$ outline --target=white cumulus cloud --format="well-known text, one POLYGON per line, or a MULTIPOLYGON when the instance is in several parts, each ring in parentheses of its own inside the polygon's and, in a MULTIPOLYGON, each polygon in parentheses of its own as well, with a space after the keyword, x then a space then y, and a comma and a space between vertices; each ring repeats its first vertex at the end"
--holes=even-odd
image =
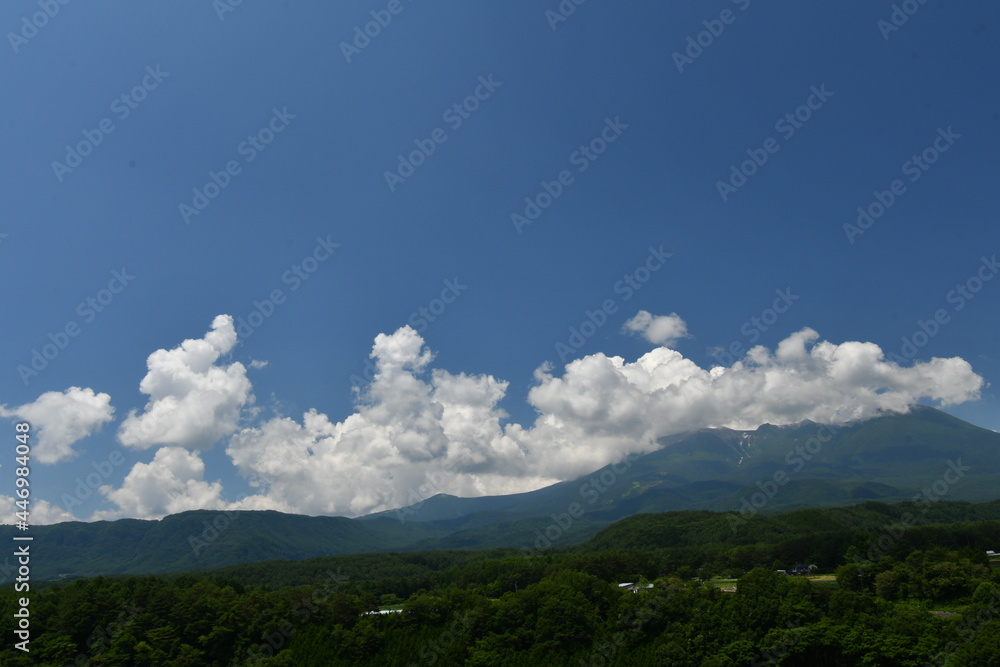
MULTIPOLYGON (((376 337, 372 351, 376 371, 372 383, 359 394, 355 411, 340 422, 312 409, 298 419, 280 415, 238 430, 228 441, 226 453, 255 490, 251 496, 224 503, 219 484, 204 481, 204 465, 196 453, 172 446, 159 450, 151 464, 137 464, 120 489, 102 488, 102 494, 118 506, 117 515, 149 517, 196 507, 268 509, 309 514, 359 515, 409 505, 441 492, 463 496, 498 495, 526 491, 586 474, 627 454, 653 451, 661 437, 704 427, 755 428, 764 423, 785 424, 808 420, 837 424, 905 410, 924 398, 946 406, 977 398, 984 382, 962 358, 933 359, 903 367, 887 360, 877 344, 862 342, 830 343, 808 327, 786 337, 773 351, 758 345, 730 367, 704 368, 667 346, 659 346, 633 361, 598 353, 572 361, 558 375, 549 364, 539 367, 527 399, 538 415, 532 425, 511 423, 501 405, 509 384, 488 374, 456 374, 433 366, 434 359, 420 335, 408 326, 376 337)), ((214 367, 215 355, 207 354, 200 373, 214 367)), ((674 323, 673 336, 687 332, 674 323)))
POLYGON ((674 312, 667 315, 655 316, 645 310, 640 310, 636 315, 624 323, 623 330, 626 332, 640 335, 652 344, 672 347, 679 339, 688 337, 687 326, 683 319, 674 312))
POLYGON ((105 393, 96 393, 90 388, 71 387, 62 392, 51 391, 42 394, 34 402, 9 409, 5 406, 0 406, 0 416, 25 420, 32 425, 31 444, 33 457, 41 463, 55 463, 72 458, 78 453, 72 448, 76 442, 99 431, 103 424, 112 420, 114 412, 110 396, 105 393))
POLYGON ((243 500, 242 506, 286 508, 305 513, 354 515, 403 506, 440 492, 473 496, 529 490, 557 480, 532 473, 526 451, 506 434, 501 422, 507 414, 496 406, 506 392, 507 384, 488 375, 453 374, 439 369, 427 372, 432 356, 419 335, 407 325, 391 335, 379 334, 372 349, 377 368, 373 382, 359 398, 358 411, 339 423, 313 410, 305 414, 301 422, 283 416, 269 420, 255 428, 244 429, 232 438, 226 452, 245 475, 255 475, 262 485, 262 493, 243 500))
POLYGON ((705 427, 755 428, 765 423, 787 424, 809 419, 827 424, 870 418, 886 412, 902 412, 921 399, 932 399, 946 406, 978 398, 983 381, 962 358, 936 359, 903 367, 886 360, 880 347, 872 343, 818 341, 819 335, 807 327, 780 342, 774 353, 759 345, 731 367, 706 370, 667 347, 656 348, 630 364, 620 358, 596 354, 568 363, 561 378, 542 371, 539 384, 529 392, 529 400, 541 415, 524 437, 538 454, 541 470, 561 478, 570 478, 609 462, 615 452, 639 452, 652 450, 658 437, 705 427))
POLYGON ((147 359, 148 372, 140 384, 140 391, 150 397, 141 415, 131 412, 119 428, 118 437, 122 444, 140 449, 160 444, 205 449, 236 430, 243 406, 253 402, 250 382, 246 375, 246 369, 239 361, 228 365, 217 365, 219 358, 231 351, 238 340, 231 315, 219 315, 212 321, 212 329, 201 339, 187 339, 174 349, 154 351, 147 359))
POLYGON ((108 485, 101 486, 98 491, 117 506, 116 510, 95 512, 93 519, 115 519, 123 516, 135 518, 154 519, 170 514, 195 509, 221 509, 226 505, 221 499, 222 487, 221 482, 204 482, 205 465, 199 454, 181 447, 168 446, 159 448, 150 463, 137 463, 126 476, 121 487, 116 489, 108 485))
MULTIPOLYGON (((43 499, 32 497, 29 509, 29 525, 47 525, 69 521, 80 521, 74 515, 66 510, 43 499)), ((0 496, 0 502, 5 507, 9 508, 7 518, 0 520, 0 524, 11 525, 16 525, 18 520, 15 513, 20 511, 15 505, 15 498, 8 496, 0 496)))
POLYGON ((704 369, 669 347, 659 347, 631 362, 597 353, 569 363, 559 378, 547 367, 540 368, 528 400, 539 413, 533 425, 508 424, 500 405, 508 384, 489 375, 457 375, 431 367, 432 358, 421 337, 407 326, 390 335, 380 334, 372 351, 378 371, 355 413, 339 423, 316 411, 307 412, 301 422, 282 416, 236 434, 226 451, 244 474, 259 477, 262 491, 245 502, 300 512, 353 515, 397 507, 442 492, 468 496, 511 493, 582 475, 631 453, 652 451, 662 436, 704 427, 754 428, 764 423, 792 423, 807 419, 823 422, 843 422, 906 409, 922 397, 948 404, 975 399, 983 382, 962 359, 934 359, 905 368, 885 360, 881 348, 871 343, 818 341, 818 333, 807 328, 784 339, 773 353, 759 346, 730 368, 704 369))

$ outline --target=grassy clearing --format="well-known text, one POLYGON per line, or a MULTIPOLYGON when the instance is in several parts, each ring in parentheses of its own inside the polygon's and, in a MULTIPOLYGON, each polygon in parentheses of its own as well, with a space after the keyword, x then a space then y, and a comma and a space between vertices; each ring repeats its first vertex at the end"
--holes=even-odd
POLYGON ((708 580, 708 584, 715 586, 734 586, 739 579, 733 578, 726 579, 722 578, 715 578, 708 580))
POLYGON ((950 602, 936 602, 932 604, 932 610, 939 611, 956 613, 960 614, 965 613, 969 605, 968 603, 950 602))

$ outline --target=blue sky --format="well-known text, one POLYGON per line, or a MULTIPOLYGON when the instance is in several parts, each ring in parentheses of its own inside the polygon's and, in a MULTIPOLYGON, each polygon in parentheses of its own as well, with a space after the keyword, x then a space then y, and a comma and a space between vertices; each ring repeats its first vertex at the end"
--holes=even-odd
MULTIPOLYGON (((992 3, 890 2, 586 2, 564 17, 556 0, 487 6, 455 2, 211 2, 68 4, 18 1, 0 8, 4 110, 0 260, 8 325, 0 346, 0 402, 9 424, 30 414, 37 423, 32 481, 39 523, 67 518, 151 517, 194 507, 252 507, 351 515, 392 507, 441 491, 463 495, 520 491, 587 472, 676 429, 814 418, 847 419, 920 400, 981 426, 1000 430, 998 302, 995 161, 1000 149, 1000 94, 995 86, 1000 10, 992 3), (116 452, 109 474, 74 491, 116 452), (721 381, 708 370, 740 364, 721 381), (772 356, 743 358, 757 344, 772 356)), ((2 461, 0 494, 13 487, 11 461, 2 461)))

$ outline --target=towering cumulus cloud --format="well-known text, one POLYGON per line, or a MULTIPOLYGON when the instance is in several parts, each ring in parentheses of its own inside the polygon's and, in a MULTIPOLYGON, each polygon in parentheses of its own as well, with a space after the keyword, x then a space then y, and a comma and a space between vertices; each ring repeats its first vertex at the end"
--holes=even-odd
MULTIPOLYGON (((412 504, 437 493, 471 496, 525 491, 585 474, 628 454, 654 450, 660 437, 703 427, 754 428, 764 423, 787 424, 807 419, 831 423, 868 418, 888 411, 904 411, 922 398, 948 405, 977 398, 984 382, 962 358, 934 359, 903 367, 887 360, 877 344, 857 342, 830 343, 808 327, 787 337, 772 351, 758 345, 730 367, 704 368, 663 344, 632 362, 598 353, 569 362, 559 376, 548 363, 538 368, 527 400, 538 413, 533 425, 510 423, 500 406, 509 384, 490 375, 454 374, 433 366, 433 357, 420 335, 408 326, 376 337, 371 353, 376 369, 372 383, 358 396, 356 411, 340 422, 312 409, 299 420, 283 415, 237 428, 241 410, 252 398, 243 365, 217 366, 216 361, 234 344, 231 319, 220 316, 203 340, 185 341, 178 349, 153 353, 141 389, 151 397, 143 416, 130 415, 120 430, 121 441, 141 448, 165 442, 150 464, 137 464, 120 489, 102 488, 101 492, 118 506, 120 515, 155 516, 189 507, 268 508, 297 513, 358 515, 412 504), (201 448, 229 435, 226 452, 242 475, 252 480, 253 495, 225 503, 219 482, 207 482, 201 457, 183 448, 201 448)), ((659 316, 641 312, 625 327, 656 344, 687 336, 687 326, 678 315, 659 316)))
POLYGON ((142 414, 130 413, 119 429, 118 437, 122 444, 141 449, 160 444, 206 449, 219 439, 232 433, 236 428, 243 406, 252 400, 251 384, 246 375, 246 368, 238 362, 225 366, 216 365, 217 360, 234 348, 237 338, 231 315, 219 315, 212 321, 212 329, 201 339, 188 339, 175 349, 154 351, 147 359, 148 372, 139 385, 140 391, 150 397, 142 414))
POLYGON ((266 495, 244 500, 244 506, 259 506, 265 496, 269 505, 309 513, 361 513, 398 506, 443 491, 469 495, 526 490, 554 480, 530 472, 527 456, 519 444, 506 436, 500 422, 507 415, 497 407, 508 385, 488 375, 454 375, 443 370, 427 370, 432 358, 421 337, 408 326, 390 335, 378 335, 371 354, 377 365, 374 380, 360 397, 357 412, 338 424, 314 410, 305 414, 301 423, 283 417, 270 420, 255 428, 242 430, 231 439, 227 452, 245 475, 255 474, 267 487, 266 495))
MULTIPOLYGON (((597 353, 569 363, 560 378, 547 366, 540 367, 528 401, 540 413, 533 425, 505 424, 500 404, 508 384, 487 375, 453 375, 441 369, 428 370, 432 360, 420 336, 407 326, 390 335, 379 335, 371 352, 379 371, 355 413, 339 424, 312 410, 300 422, 282 416, 236 434, 227 451, 244 474, 256 474, 267 488, 252 502, 305 512, 357 514, 400 506, 440 492, 465 495, 510 493, 585 474, 626 454, 653 450, 661 436, 703 427, 753 428, 764 423, 791 423, 807 419, 834 423, 870 417, 886 411, 904 411, 920 398, 931 398, 946 405, 976 398, 983 381, 963 359, 935 359, 904 368, 885 360, 881 348, 869 342, 821 343, 817 332, 805 328, 782 341, 775 352, 757 346, 732 367, 706 370, 669 347, 657 347, 634 362, 597 353)), ((675 314, 664 318, 641 313, 634 329, 655 340, 675 339, 686 334, 686 325, 675 314)))

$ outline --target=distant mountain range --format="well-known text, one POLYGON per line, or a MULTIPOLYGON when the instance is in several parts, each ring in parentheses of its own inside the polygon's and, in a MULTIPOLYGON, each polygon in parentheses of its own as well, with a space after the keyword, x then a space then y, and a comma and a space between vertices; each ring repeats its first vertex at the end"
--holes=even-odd
POLYGON ((794 509, 846 505, 872 500, 891 502, 910 500, 926 488, 930 497, 981 502, 1000 498, 1000 435, 928 407, 918 406, 906 414, 893 414, 849 425, 825 426, 808 421, 790 426, 764 425, 755 430, 707 429, 662 438, 660 450, 620 463, 610 465, 583 477, 527 493, 466 499, 442 494, 410 507, 361 518, 400 516, 409 521, 446 524, 456 529, 447 536, 423 542, 422 548, 458 548, 532 545, 538 538, 534 531, 554 524, 553 514, 568 514, 575 503, 584 511, 560 539, 560 545, 581 542, 607 524, 634 514, 697 509, 751 513, 772 513, 794 509), (507 531, 498 535, 493 525, 504 520, 507 531))
MULTIPOLYGON (((849 505, 871 500, 886 502, 910 501, 920 495, 926 504, 941 499, 981 502, 1000 498, 1000 436, 931 408, 917 407, 907 414, 894 414, 836 428, 807 422, 789 426, 764 425, 755 430, 708 429, 662 438, 660 449, 642 456, 633 456, 578 479, 517 495, 463 498, 441 494, 409 507, 359 518, 299 516, 270 511, 190 511, 156 521, 72 522, 32 528, 38 555, 32 559, 33 578, 41 580, 100 574, 174 572, 280 559, 297 560, 325 555, 373 552, 510 547, 540 550, 582 543, 613 522, 635 514, 687 510, 705 510, 768 514, 796 509, 849 505)), ((0 564, 0 579, 12 580, 10 563, 0 564)), ((15 528, 0 525, 0 539, 10 539, 15 528)))

